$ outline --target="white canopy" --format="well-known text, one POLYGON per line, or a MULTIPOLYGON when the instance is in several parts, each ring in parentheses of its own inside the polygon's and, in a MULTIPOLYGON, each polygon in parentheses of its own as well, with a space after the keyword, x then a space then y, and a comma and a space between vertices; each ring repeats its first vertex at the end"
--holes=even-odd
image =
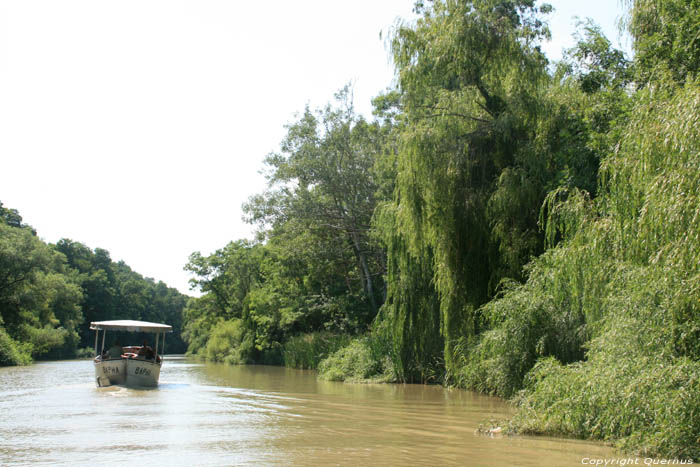
POLYGON ((168 332, 172 332, 172 326, 163 324, 142 321, 128 320, 113 320, 109 321, 105 321, 91 322, 90 327, 91 330, 108 330, 117 331, 140 332, 149 332, 153 333, 168 332))

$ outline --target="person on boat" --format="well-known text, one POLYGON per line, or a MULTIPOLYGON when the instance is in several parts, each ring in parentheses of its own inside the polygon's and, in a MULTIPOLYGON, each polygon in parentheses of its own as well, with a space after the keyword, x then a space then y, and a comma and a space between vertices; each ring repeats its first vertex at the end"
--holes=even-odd
POLYGON ((121 358, 122 352, 123 354, 123 349, 117 340, 115 340, 113 346, 107 351, 108 357, 113 359, 117 358, 121 358))
POLYGON ((148 345, 146 340, 144 340, 143 345, 140 349, 138 353, 138 356, 148 360, 150 360, 154 359, 155 355, 153 349, 149 346, 148 345))

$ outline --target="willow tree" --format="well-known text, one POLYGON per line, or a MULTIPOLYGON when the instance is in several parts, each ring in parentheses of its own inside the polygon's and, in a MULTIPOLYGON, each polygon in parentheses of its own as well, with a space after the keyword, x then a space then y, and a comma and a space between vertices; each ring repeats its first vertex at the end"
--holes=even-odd
MULTIPOLYGON (((616 441, 622 450, 657 457, 700 460, 700 287, 700 119, 700 81, 695 73, 700 55, 696 40, 700 1, 634 0, 631 12, 631 30, 635 47, 634 84, 628 114, 613 124, 604 139, 615 141, 600 167, 598 197, 593 202, 577 194, 550 210, 548 229, 560 228, 564 240, 532 263, 528 283, 514 287, 485 307, 502 316, 501 324, 484 335, 466 372, 467 386, 508 396, 518 391, 518 412, 511 426, 523 431, 616 441)), ((581 83, 602 82, 595 70, 583 70, 581 83)), ((608 112, 617 112, 607 101, 608 112)))
POLYGON ((425 362, 444 360, 448 373, 452 370, 455 350, 469 344, 483 325, 476 309, 488 299, 504 276, 520 278, 522 265, 542 248, 537 224, 537 213, 545 192, 547 160, 538 153, 535 136, 540 107, 538 97, 547 83, 546 61, 537 44, 549 34, 540 17, 551 9, 547 4, 538 8, 532 0, 497 1, 493 0, 467 1, 443 0, 415 6, 422 16, 415 24, 403 24, 394 31, 391 42, 405 122, 398 162, 398 176, 394 207, 385 223, 395 223, 388 245, 390 288, 383 316, 392 324, 392 337, 397 344, 397 354, 409 356, 439 335, 444 342, 443 355, 422 355, 420 361, 401 361, 405 379, 425 379, 425 362), (430 293, 434 294, 438 305, 431 304, 430 293), (414 288, 404 286, 413 282, 414 288))
POLYGON ((635 55, 637 80, 642 84, 651 81, 656 81, 666 73, 676 82, 685 83, 687 77, 697 74, 700 70, 700 40, 698 36, 700 12, 700 2, 696 0, 627 0, 624 2, 630 6, 628 29, 632 36, 635 55))

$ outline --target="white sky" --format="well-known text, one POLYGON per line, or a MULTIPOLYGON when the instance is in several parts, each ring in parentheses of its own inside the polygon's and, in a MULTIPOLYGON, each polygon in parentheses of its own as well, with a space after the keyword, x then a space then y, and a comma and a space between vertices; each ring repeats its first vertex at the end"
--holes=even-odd
MULTIPOLYGON (((191 294, 183 267, 193 250, 208 254, 237 238, 250 237, 252 228, 241 220, 241 203, 264 189, 264 178, 259 174, 265 154, 277 149, 286 124, 308 103, 313 107, 324 105, 347 81, 354 81, 355 108, 370 117, 370 99, 391 84, 393 74, 383 38, 397 18, 410 18, 413 0, 311 0, 295 1, 153 0, 0 0, 0 199, 5 207, 18 209, 25 222, 35 227, 40 237, 51 243, 63 237, 108 250, 115 261, 123 260, 136 271, 191 294)), ((613 43, 619 43, 614 21, 622 12, 616 0, 552 0, 557 11, 549 18, 554 40, 545 47, 550 57, 559 56, 562 48, 572 46, 573 16, 591 17, 602 26, 613 43)))

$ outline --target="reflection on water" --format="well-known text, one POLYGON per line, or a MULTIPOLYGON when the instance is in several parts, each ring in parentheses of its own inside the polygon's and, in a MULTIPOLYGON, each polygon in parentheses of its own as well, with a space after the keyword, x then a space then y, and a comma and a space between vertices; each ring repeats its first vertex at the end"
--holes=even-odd
POLYGON ((580 465, 583 458, 616 458, 612 450, 595 444, 546 438, 501 437, 491 438, 474 434, 481 422, 507 417, 509 408, 500 400, 468 392, 421 385, 364 385, 318 381, 313 372, 262 366, 228 366, 196 363, 173 357, 164 364, 158 389, 95 388, 91 361, 49 362, 26 367, 0 368, 0 465, 122 465, 133 463, 180 466, 261 465, 428 465, 439 464, 486 466, 555 466, 580 465))

